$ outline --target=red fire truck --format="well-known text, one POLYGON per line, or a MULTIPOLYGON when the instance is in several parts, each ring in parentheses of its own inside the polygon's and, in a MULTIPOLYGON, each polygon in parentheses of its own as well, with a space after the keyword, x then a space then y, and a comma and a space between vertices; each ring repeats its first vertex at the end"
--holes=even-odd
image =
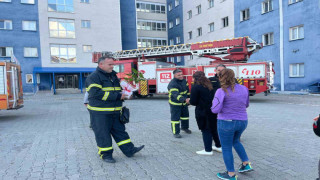
MULTIPOLYGON (((215 75, 215 66, 222 63, 234 71, 239 83, 245 85, 249 90, 251 95, 252 95, 264 92, 266 96, 267 94, 273 86, 273 80, 274 74, 272 62, 247 62, 250 56, 262 48, 262 45, 248 37, 237 38, 217 41, 210 41, 198 43, 173 45, 168 46, 120 51, 113 53, 113 57, 118 60, 114 68, 118 73, 118 77, 122 79, 130 73, 133 67, 144 74, 145 81, 141 81, 139 85, 139 90, 136 95, 140 97, 144 97, 155 94, 168 94, 167 85, 173 78, 173 70, 177 68, 181 69, 191 88, 193 73, 197 71, 204 71, 207 77, 211 77, 215 75), (152 59, 180 56, 185 56, 188 55, 203 57, 214 59, 210 65, 204 65, 189 67, 179 67, 172 63, 157 61, 149 61, 152 59)), ((93 52, 93 62, 97 62, 98 58, 109 52, 93 52)))

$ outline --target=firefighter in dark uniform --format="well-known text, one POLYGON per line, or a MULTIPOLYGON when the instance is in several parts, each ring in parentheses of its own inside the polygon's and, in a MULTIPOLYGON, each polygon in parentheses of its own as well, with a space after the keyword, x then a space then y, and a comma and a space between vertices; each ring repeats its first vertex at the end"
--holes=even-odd
POLYGON ((220 73, 223 69, 226 69, 226 66, 222 64, 220 64, 215 67, 216 71, 216 73, 214 77, 210 77, 209 79, 211 82, 213 86, 214 91, 214 95, 215 93, 217 90, 217 89, 221 88, 220 81, 219 82, 219 77, 218 77, 220 73))
POLYGON ((189 130, 189 115, 188 106, 190 98, 189 88, 188 85, 187 81, 183 78, 183 74, 181 70, 177 69, 173 71, 174 77, 171 81, 168 86, 169 98, 170 109, 171 115, 171 127, 173 134, 175 138, 181 138, 180 131, 180 121, 181 123, 181 130, 182 130, 188 134, 191 134, 191 130, 189 130))
POLYGON ((87 106, 91 114, 92 128, 94 132, 98 148, 98 153, 100 156, 100 158, 109 163, 114 163, 115 161, 112 156, 113 151, 111 134, 115 141, 123 153, 128 157, 132 157, 136 153, 140 151, 144 146, 136 147, 135 148, 128 134, 125 130, 125 126, 119 121, 120 115, 120 111, 122 107, 123 100, 126 98, 125 94, 121 94, 121 89, 119 80, 116 75, 116 71, 113 71, 114 61, 110 55, 99 58, 98 62, 98 66, 96 70, 91 74, 87 78, 85 83, 87 92, 90 94, 88 98, 89 102, 87 106))

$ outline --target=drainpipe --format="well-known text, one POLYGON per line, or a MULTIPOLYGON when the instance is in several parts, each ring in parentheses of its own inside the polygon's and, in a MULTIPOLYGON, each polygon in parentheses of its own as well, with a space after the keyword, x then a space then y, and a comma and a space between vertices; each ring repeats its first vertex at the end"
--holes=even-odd
POLYGON ((282 0, 279 0, 279 11, 280 27, 280 70, 281 86, 281 91, 284 91, 284 37, 283 20, 283 11, 282 0))

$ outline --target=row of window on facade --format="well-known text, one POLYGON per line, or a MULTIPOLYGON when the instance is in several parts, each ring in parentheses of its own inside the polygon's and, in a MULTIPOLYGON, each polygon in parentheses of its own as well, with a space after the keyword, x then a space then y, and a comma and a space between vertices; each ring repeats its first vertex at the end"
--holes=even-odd
MULTIPOLYGON (((50 37, 65 38, 75 38, 75 25, 74 20, 60 19, 56 19, 50 18, 49 21, 49 25, 50 37)), ((36 21, 22 21, 22 30, 29 31, 36 31, 37 29, 36 21)), ((0 29, 5 30, 11 30, 13 29, 12 20, 0 20, 0 29)), ((89 20, 82 20, 81 23, 81 27, 84 28, 91 28, 91 21, 89 20)))
MULTIPOLYGON (((302 39, 304 38, 304 26, 302 25, 298 25, 300 26, 291 27, 289 30, 289 39, 290 41, 302 39)), ((274 43, 274 34, 275 33, 271 32, 262 35, 262 41, 264 46, 273 45, 274 43)))
MULTIPOLYGON (((270 12, 274 10, 273 4, 273 0, 266 0, 261 3, 261 14, 264 14, 270 12)), ((249 20, 250 16, 250 13, 249 8, 247 9, 241 10, 240 13, 240 19, 241 23, 243 21, 249 20)), ((304 0, 289 0, 289 5, 295 3, 303 1, 304 0)))
MULTIPOLYGON (((196 5, 196 10, 197 14, 201 14, 202 12, 202 8, 201 4, 197 6, 196 5)), ((214 0, 208 0, 208 9, 209 9, 213 7, 214 7, 214 0)), ((187 13, 188 20, 189 19, 191 19, 193 15, 192 12, 192 10, 189 10, 187 13)), ((223 2, 225 1, 220 1, 223 2)))
MULTIPOLYGON (((176 0, 174 1, 174 5, 175 7, 179 6, 180 3, 179 0, 176 0)), ((169 3, 168 5, 168 9, 170 12, 173 8, 173 4, 171 3, 169 3)))
MULTIPOLYGON (((53 12, 60 12, 73 13, 74 11, 74 0, 48 0, 48 11, 53 12)), ((81 3, 90 3, 90 0, 80 0, 81 3)))
POLYGON ((164 22, 160 22, 150 21, 142 20, 138 20, 137 23, 137 29, 139 30, 156 31, 166 31, 166 24, 168 23, 164 22))
MULTIPOLYGON (((215 25, 213 21, 212 23, 208 24, 208 33, 213 32, 215 29, 215 25)), ((224 17, 226 18, 222 18, 222 21, 223 27, 227 27, 229 24, 229 22, 228 17, 224 17)), ((197 31, 197 37, 202 36, 203 32, 202 27, 198 27, 200 28, 197 28, 196 33, 197 31)), ((194 32, 190 31, 188 33, 188 38, 189 40, 193 38, 193 33, 194 32)))
POLYGON ((156 38, 158 39, 146 38, 138 38, 138 48, 145 48, 158 47, 165 46, 167 45, 167 41, 166 39, 162 39, 156 38))
MULTIPOLYGON (((23 4, 35 4, 35 0, 21 0, 20 2, 23 4)), ((12 2, 12 0, 0 0, 0 2, 12 2)))
MULTIPOLYGON (((50 46, 51 63, 76 63, 76 45, 53 44, 52 44, 50 46)), ((24 47, 24 57, 38 57, 38 48, 36 47, 24 47)), ((0 47, 0 57, 11 57, 13 52, 13 47, 0 47)), ((83 52, 88 53, 92 52, 92 45, 83 45, 82 48, 83 52)))
POLYGON ((155 13, 162 14, 166 14, 166 10, 165 5, 157 4, 146 2, 137 2, 136 5, 136 11, 138 12, 155 13))

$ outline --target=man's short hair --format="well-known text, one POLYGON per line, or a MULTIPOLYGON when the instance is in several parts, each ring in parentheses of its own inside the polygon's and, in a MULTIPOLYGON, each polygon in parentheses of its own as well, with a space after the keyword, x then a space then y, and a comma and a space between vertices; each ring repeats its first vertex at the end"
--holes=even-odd
POLYGON ((220 64, 218 65, 214 68, 218 69, 218 67, 224 67, 226 70, 226 66, 224 64, 220 64))
POLYGON ((113 54, 105 54, 105 55, 99 58, 98 60, 98 64, 106 59, 110 59, 114 60, 113 56, 111 55, 113 54))
POLYGON ((173 74, 179 73, 183 71, 179 69, 175 69, 173 72, 173 74))

